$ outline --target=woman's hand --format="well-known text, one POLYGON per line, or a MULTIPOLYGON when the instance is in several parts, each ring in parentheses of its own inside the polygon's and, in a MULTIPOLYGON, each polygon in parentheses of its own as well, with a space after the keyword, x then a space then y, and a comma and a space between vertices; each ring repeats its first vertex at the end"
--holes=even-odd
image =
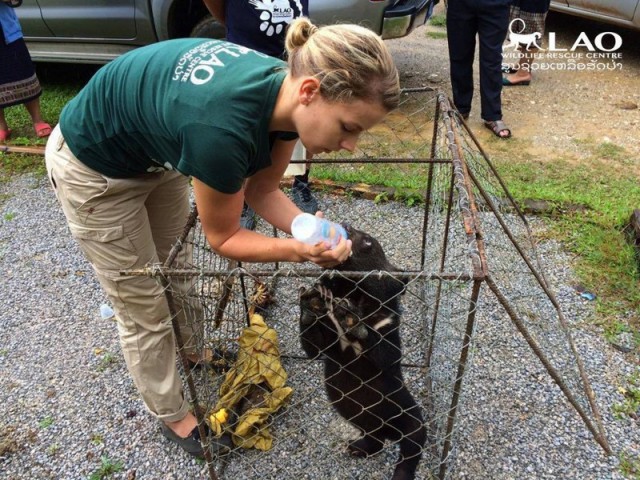
POLYGON ((318 243, 317 245, 311 246, 298 242, 303 249, 300 253, 301 257, 318 265, 323 268, 333 268, 347 260, 351 253, 352 241, 344 238, 341 238, 340 242, 332 249, 328 245, 323 242, 318 243))

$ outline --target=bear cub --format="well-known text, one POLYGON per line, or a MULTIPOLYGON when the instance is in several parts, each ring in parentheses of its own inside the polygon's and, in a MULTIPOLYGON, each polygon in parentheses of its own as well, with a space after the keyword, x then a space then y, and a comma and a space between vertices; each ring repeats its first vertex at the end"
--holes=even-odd
MULTIPOLYGON (((404 282, 387 275, 373 273, 362 279, 351 279, 335 275, 331 278, 324 277, 310 289, 300 289, 300 335, 302 348, 310 359, 323 357, 326 392, 331 403, 340 415, 361 431, 362 437, 350 444, 348 448, 353 455, 367 457, 383 450, 385 440, 399 442, 400 454, 392 480, 410 480, 415 478, 415 472, 420 461, 427 434, 420 409, 404 383, 401 367, 400 312, 400 299, 405 287, 404 282)), ((381 246, 377 240, 364 232, 345 226, 352 243, 352 256, 336 270, 366 272, 379 270, 388 272, 399 271, 387 259, 381 246)))

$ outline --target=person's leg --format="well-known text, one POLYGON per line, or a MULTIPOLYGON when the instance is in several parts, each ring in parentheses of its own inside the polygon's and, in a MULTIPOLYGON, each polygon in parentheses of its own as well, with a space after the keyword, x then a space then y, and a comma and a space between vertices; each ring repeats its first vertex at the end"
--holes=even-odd
POLYGON ((32 123, 38 123, 43 122, 40 106, 39 97, 37 97, 29 101, 24 104, 26 108, 32 119, 32 123))
POLYGON ((478 8, 478 24, 480 72, 481 112, 482 119, 489 122, 502 119, 501 101, 502 81, 502 45, 508 29, 509 13, 509 5, 490 8, 478 8))
MULTIPOLYGON (((189 179, 176 172, 164 172, 165 181, 161 182, 148 196, 145 203, 159 262, 164 264, 177 240, 182 234, 190 212, 189 189, 189 179)), ((189 291, 194 287, 195 277, 171 278, 171 288, 175 291, 179 298, 177 315, 182 339, 187 357, 195 363, 205 354, 202 350, 203 342, 202 338, 203 316, 202 306, 193 295, 189 295, 189 291)), ((193 265, 193 244, 187 239, 182 245, 181 249, 175 258, 173 265, 182 268, 187 268, 193 265)))
POLYGON ((473 66, 476 42, 477 24, 476 14, 469 6, 467 0, 449 0, 447 10, 447 37, 449 49, 451 84, 454 104, 461 114, 468 115, 471 109, 474 86, 473 81, 473 66))
MULTIPOLYGON (((294 203, 304 212, 314 215, 319 209, 319 205, 317 200, 313 194, 309 182, 309 175, 311 167, 311 163, 310 161, 314 156, 303 147, 302 148, 303 152, 302 155, 307 161, 304 173, 299 175, 295 175, 292 187, 292 194, 294 203)), ((295 155, 298 149, 297 145, 293 155, 295 155)), ((298 143, 301 147, 302 143, 298 142, 298 143)))
POLYGON ((25 103, 25 106, 32 119, 32 122, 35 130, 38 137, 42 138, 47 136, 51 133, 52 129, 50 125, 43 120, 41 113, 39 97, 37 97, 25 103))
MULTIPOLYGON (((190 414, 176 366, 175 344, 170 315, 162 287, 154 279, 144 276, 121 276, 120 270, 140 268, 159 261, 152 236, 146 209, 143 204, 162 178, 162 174, 152 174, 136 179, 109 179, 88 168, 76 159, 63 141, 57 127, 46 145, 46 163, 50 179, 72 232, 84 254, 92 264, 99 280, 114 307, 122 349, 130 373, 149 411, 168 425, 179 424, 174 430, 180 436, 188 435, 190 414)), ((195 426, 195 419, 191 418, 191 424, 195 426)))
POLYGON ((515 72, 510 74, 505 77, 505 85, 529 84, 532 78, 531 70, 531 66, 535 55, 538 51, 538 49, 534 47, 528 50, 526 46, 521 44, 518 48, 519 54, 519 60, 515 72))
POLYGON ((7 140, 10 136, 11 131, 8 126, 4 115, 4 109, 0 107, 0 142, 3 142, 7 140))

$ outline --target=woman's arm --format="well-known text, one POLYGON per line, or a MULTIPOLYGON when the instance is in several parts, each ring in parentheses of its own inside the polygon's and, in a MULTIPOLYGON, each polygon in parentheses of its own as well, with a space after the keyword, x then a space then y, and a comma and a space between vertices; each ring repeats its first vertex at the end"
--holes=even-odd
POLYGON ((324 245, 309 246, 293 239, 267 237, 251 230, 241 229, 239 222, 244 198, 243 191, 233 194, 224 194, 214 189, 194 178, 193 181, 196 203, 200 220, 207 240, 214 251, 228 258, 248 262, 260 262, 289 261, 296 262, 311 261, 323 267, 332 267, 346 260, 350 252, 350 241, 343 240, 332 250, 327 249, 324 245))
POLYGON ((290 228, 294 217, 302 212, 281 190, 279 186, 283 175, 290 161, 296 141, 276 140, 271 150, 272 163, 271 167, 259 171, 246 181, 245 198, 247 203, 255 210, 258 215, 277 228, 290 234, 290 228))

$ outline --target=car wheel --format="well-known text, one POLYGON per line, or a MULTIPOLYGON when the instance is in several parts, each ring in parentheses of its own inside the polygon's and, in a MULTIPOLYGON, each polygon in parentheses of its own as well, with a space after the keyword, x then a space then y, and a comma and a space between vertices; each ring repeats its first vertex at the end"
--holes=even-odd
POLYGON ((224 39, 226 35, 225 27, 211 16, 207 16, 195 25, 190 34, 190 37, 201 38, 207 38, 224 39))

